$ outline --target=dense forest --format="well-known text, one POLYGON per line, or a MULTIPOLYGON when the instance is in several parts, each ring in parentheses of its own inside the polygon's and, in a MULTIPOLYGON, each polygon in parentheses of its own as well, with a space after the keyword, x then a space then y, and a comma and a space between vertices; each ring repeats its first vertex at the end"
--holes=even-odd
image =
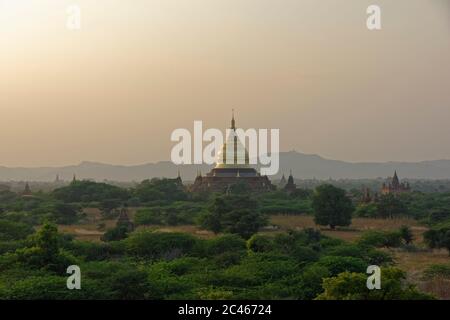
MULTIPOLYGON (((424 250, 450 250, 450 193, 438 192, 412 192, 399 195, 384 195, 372 201, 363 201, 361 190, 345 190, 325 182, 312 189, 300 188, 293 192, 280 190, 263 194, 254 194, 243 185, 233 186, 227 194, 192 194, 174 179, 153 179, 144 181, 129 188, 90 181, 77 181, 49 192, 37 192, 25 195, 5 189, 0 191, 0 299, 362 299, 433 299, 438 297, 422 291, 409 281, 406 271, 399 267, 389 247, 410 252, 424 250), (393 230, 366 230, 353 242, 330 236, 334 230, 351 230, 352 219, 391 219, 412 218, 426 230, 423 234, 423 245, 414 242, 414 234, 408 225, 393 230), (102 216, 95 227, 102 232, 101 241, 91 241, 80 239, 73 234, 61 231, 62 226, 81 225, 89 223, 85 208, 97 208, 102 216), (275 215, 312 216, 317 227, 287 230, 280 230, 270 220, 275 215), (381 266, 383 284, 380 290, 367 290, 367 267, 371 265, 381 266), (80 266, 82 279, 81 290, 67 290, 67 268, 72 265, 80 266), (204 237, 187 232, 168 232, 160 227, 194 225, 199 229, 209 231, 210 236, 204 237), (131 218, 122 219, 121 212, 135 211, 131 218), (112 226, 107 226, 104 221, 118 221, 112 226)), ((450 263, 429 266, 423 277, 450 279, 450 263)))

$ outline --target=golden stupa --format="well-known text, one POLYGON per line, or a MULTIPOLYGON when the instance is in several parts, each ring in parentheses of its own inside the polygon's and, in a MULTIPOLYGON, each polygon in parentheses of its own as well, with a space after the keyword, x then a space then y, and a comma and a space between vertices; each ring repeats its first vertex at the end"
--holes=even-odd
POLYGON ((230 130, 224 144, 218 153, 216 159, 216 166, 206 176, 198 175, 192 187, 192 191, 202 191, 225 192, 231 188, 234 184, 246 184, 251 190, 258 191, 268 191, 274 188, 267 176, 261 176, 257 170, 250 165, 249 154, 247 150, 236 133, 236 124, 233 111, 230 130))

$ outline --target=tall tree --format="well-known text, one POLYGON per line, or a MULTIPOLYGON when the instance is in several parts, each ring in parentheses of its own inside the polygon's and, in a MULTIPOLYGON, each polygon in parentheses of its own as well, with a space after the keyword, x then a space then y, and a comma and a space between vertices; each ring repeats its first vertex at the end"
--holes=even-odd
POLYGON ((331 229, 335 229, 336 226, 347 226, 351 224, 352 211, 354 211, 354 207, 350 198, 346 196, 345 190, 344 190, 328 184, 317 187, 313 196, 312 206, 315 214, 314 220, 317 225, 329 225, 331 229))
POLYGON ((444 248, 448 250, 450 256, 450 227, 446 226, 444 226, 444 227, 432 229, 429 230, 424 233, 424 239, 430 248, 444 248))
POLYGON ((222 232, 229 233, 238 234, 247 239, 257 232, 260 227, 266 225, 267 221, 266 216, 261 213, 258 208, 258 203, 250 197, 246 196, 241 196, 231 195, 224 197, 219 197, 215 198, 208 211, 201 216, 199 220, 201 227, 216 233, 222 232))
POLYGON ((378 215, 382 218, 388 218, 392 219, 395 217, 406 213, 407 210, 405 205, 399 197, 392 194, 388 194, 380 197, 379 202, 378 200, 377 207, 378 215))

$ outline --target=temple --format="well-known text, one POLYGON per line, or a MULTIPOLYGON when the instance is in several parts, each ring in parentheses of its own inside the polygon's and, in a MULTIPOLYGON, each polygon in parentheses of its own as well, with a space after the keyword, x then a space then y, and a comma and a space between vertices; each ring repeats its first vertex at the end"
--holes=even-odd
POLYGON ((270 181, 267 176, 261 176, 259 172, 250 165, 248 152, 240 140, 236 133, 236 125, 233 112, 230 130, 223 146, 218 153, 215 167, 203 177, 201 173, 198 173, 193 185, 191 187, 191 191, 196 192, 212 191, 213 192, 227 192, 234 185, 241 184, 245 184, 249 190, 259 192, 274 190, 275 186, 270 181))
POLYGON ((24 190, 22 193, 22 196, 31 196, 32 194, 31 188, 30 187, 28 183, 29 182, 26 182, 24 190))
POLYGON ((410 187, 409 183, 400 183, 400 181, 397 175, 397 174, 396 170, 392 179, 389 183, 383 183, 381 190, 381 194, 396 194, 410 192, 410 187))
POLYGON ((126 207, 122 207, 120 210, 119 216, 116 223, 116 227, 125 227, 128 232, 132 232, 134 229, 134 225, 132 221, 130 219, 128 215, 128 211, 126 207))
POLYGON ((289 193, 291 193, 295 191, 296 189, 297 188, 295 182, 294 184, 294 179, 291 171, 286 184, 284 187, 284 190, 289 193))
POLYGON ((283 174, 279 182, 278 187, 280 189, 284 189, 285 185, 286 187, 287 181, 284 174, 283 174))
POLYGON ((374 203, 378 202, 379 198, 379 196, 377 192, 376 192, 372 194, 371 190, 367 187, 363 187, 362 191, 362 195, 360 199, 360 203, 368 204, 370 203, 374 203))

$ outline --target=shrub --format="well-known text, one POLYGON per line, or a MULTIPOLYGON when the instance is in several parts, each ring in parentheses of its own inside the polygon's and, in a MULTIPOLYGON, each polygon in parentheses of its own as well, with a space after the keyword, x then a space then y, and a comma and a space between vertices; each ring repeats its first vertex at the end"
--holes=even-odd
POLYGON ((332 256, 323 256, 317 263, 316 261, 317 265, 327 268, 332 276, 336 276, 340 273, 348 271, 349 272, 365 272, 367 267, 367 263, 363 260, 359 258, 350 257, 332 256))
POLYGON ((297 245, 295 245, 291 253, 291 256, 297 260, 298 262, 305 263, 306 263, 318 260, 319 255, 318 253, 309 247, 305 246, 297 245))
POLYGON ((52 192, 55 198, 61 200, 66 203, 80 202, 84 202, 101 201, 115 199, 126 200, 129 196, 127 190, 119 187, 104 183, 99 183, 86 180, 81 181, 74 181, 68 186, 56 189, 52 192))
POLYGON ((124 239, 127 238, 129 231, 128 232, 128 227, 123 225, 120 225, 106 231, 101 238, 101 240, 106 242, 113 241, 119 241, 124 239))
POLYGON ((367 204, 362 204, 358 205, 354 213, 354 216, 357 217, 369 217, 367 218, 376 217, 377 215, 377 207, 375 203, 371 203, 367 204))
POLYGON ((389 253, 378 250, 370 250, 370 248, 367 252, 367 256, 366 261, 367 259, 368 264, 373 265, 380 265, 378 266, 384 265, 388 265, 392 264, 393 260, 392 256, 389 253))
POLYGON ((24 241, 0 241, 0 255, 1 255, 8 252, 13 252, 20 248, 23 248, 25 245, 24 241))
POLYGON ((306 267, 303 271, 300 277, 300 283, 294 290, 294 294, 297 299, 306 300, 310 300, 315 298, 319 293, 323 292, 322 283, 323 279, 330 276, 329 270, 325 267, 314 264, 313 265, 306 267))
POLYGON ((405 243, 407 245, 408 245, 413 241, 414 237, 411 230, 408 226, 402 226, 399 231, 401 237, 405 243))
POLYGON ((111 243, 98 243, 86 241, 79 241, 77 240, 72 242, 72 243, 68 248, 69 251, 76 256, 82 257, 83 259, 88 261, 97 260, 104 260, 112 257, 121 253, 123 254, 123 249, 122 252, 115 249, 117 247, 113 247, 111 243))
POLYGON ((402 242, 401 234, 398 232, 371 231, 370 231, 364 233, 361 237, 358 242, 359 244, 364 246, 381 247, 399 247, 402 242))
POLYGON ((166 259, 171 260, 184 255, 188 254, 195 245, 198 240, 189 234, 177 233, 170 233, 146 231, 133 232, 125 241, 126 245, 126 249, 129 254, 140 257, 145 257, 153 259, 166 259))
POLYGON ((432 229, 431 229, 425 232, 424 235, 424 239, 430 248, 444 248, 448 250, 448 251, 450 255, 450 227, 446 226, 438 228, 432 229))
POLYGON ((237 235, 227 234, 207 241, 206 250, 208 255, 217 255, 222 254, 228 252, 237 252, 246 250, 246 241, 237 235))
POLYGON ((255 199, 247 196, 241 196, 232 195, 232 196, 217 197, 213 201, 208 211, 203 213, 199 218, 198 222, 202 228, 218 233, 220 232, 238 234, 247 240, 249 238, 254 234, 262 227, 267 224, 267 216, 259 212, 258 203, 255 199))
POLYGON ((442 278, 450 279, 450 264, 436 264, 429 266, 423 273, 424 279, 428 280, 431 279, 439 277, 442 278))
POLYGON ((5 241, 18 240, 23 239, 34 232, 33 228, 29 225, 20 222, 16 222, 5 220, 0 220, 0 241, 5 241))
POLYGON ((228 251, 230 252, 225 252, 216 256, 215 255, 214 262, 218 267, 223 268, 227 268, 233 265, 236 265, 240 263, 244 255, 242 252, 236 252, 228 251))
POLYGON ((153 224, 158 225, 162 225, 164 224, 163 220, 163 216, 162 209, 160 208, 146 208, 144 209, 139 209, 136 213, 134 218, 134 222, 138 225, 149 225, 153 224))
POLYGON ((366 285, 367 277, 366 273, 344 272, 334 277, 324 279, 323 284, 324 292, 317 297, 318 300, 419 300, 432 299, 433 297, 427 294, 419 292, 414 286, 404 284, 407 275, 402 271, 396 268, 385 268, 381 270, 382 283, 381 290, 368 290, 366 285))
POLYGON ((324 252, 325 255, 336 256, 347 256, 351 257, 364 258, 367 252, 367 248, 360 246, 356 244, 343 244, 341 245, 335 246, 327 249, 324 252))
POLYGON ((204 211, 204 205, 183 201, 178 201, 173 203, 154 206, 137 210, 134 220, 137 225, 171 225, 190 224, 194 223, 199 214, 204 211))
POLYGON ((247 242, 247 248, 253 252, 269 252, 274 250, 275 249, 275 245, 272 237, 264 235, 256 234, 255 233, 247 242))

